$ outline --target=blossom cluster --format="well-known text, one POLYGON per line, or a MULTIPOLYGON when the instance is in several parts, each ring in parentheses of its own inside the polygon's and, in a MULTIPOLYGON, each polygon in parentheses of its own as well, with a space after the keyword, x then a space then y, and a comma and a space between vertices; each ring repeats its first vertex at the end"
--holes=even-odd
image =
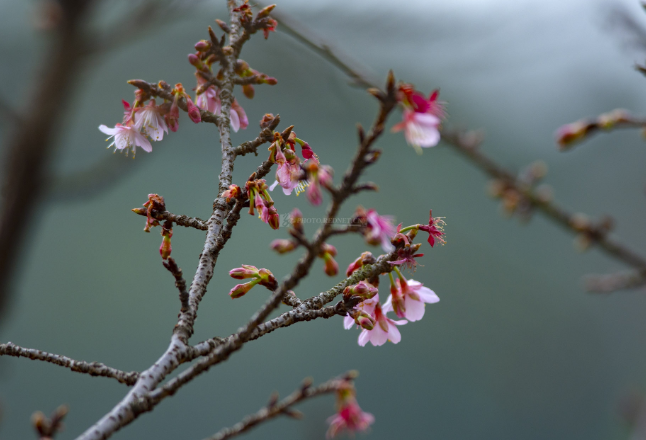
MULTIPOLYGON (((309 256, 322 260, 324 273, 331 277, 339 275, 338 250, 326 240, 337 234, 357 233, 370 245, 381 247, 390 266, 381 274, 368 277, 344 287, 342 308, 333 310, 342 317, 345 329, 361 328, 357 344, 380 346, 390 341, 396 345, 402 339, 398 326, 423 319, 426 305, 438 302, 440 297, 420 282, 404 277, 402 269, 416 270, 421 243, 412 243, 419 231, 427 232, 429 246, 444 242, 443 220, 430 214, 428 224, 396 225, 394 217, 358 206, 347 225, 333 231, 323 228, 325 240, 306 239, 301 211, 296 208, 291 212, 288 230, 290 238, 274 239, 269 246, 281 255, 303 246, 316 254, 309 256), (384 302, 380 303, 379 282, 381 276, 389 277, 389 294, 384 302)), ((98 128, 113 139, 110 148, 135 154, 137 146, 147 152, 152 152, 152 141, 162 141, 164 136, 179 129, 180 109, 186 112, 192 122, 215 121, 221 130, 226 122, 234 132, 249 127, 249 117, 232 92, 232 81, 249 100, 255 96, 254 85, 278 83, 276 79, 254 69, 245 60, 237 59, 235 46, 224 46, 225 38, 220 38, 209 28, 210 40, 201 40, 194 45, 195 52, 188 55, 188 61, 195 69, 196 84, 194 97, 179 83, 172 87, 162 80, 155 86, 136 80, 129 82, 137 87, 133 104, 123 101, 124 112, 122 121, 111 128, 103 125, 98 128)), ((270 193, 279 185, 286 196, 303 193, 313 206, 320 206, 327 192, 335 203, 360 190, 378 190, 374 183, 347 184, 347 175, 342 186, 335 187, 332 167, 323 164, 308 142, 297 136, 293 125, 282 131, 266 132, 277 119, 268 112, 260 120, 263 137, 271 142, 264 166, 275 167, 275 179, 270 185, 264 178, 268 168, 260 176, 255 173, 242 184, 232 184, 219 195, 219 202, 247 208, 250 215, 256 215, 274 231, 280 228, 280 215, 270 193)), ((437 90, 427 97, 409 84, 402 83, 397 87, 391 73, 387 87, 391 110, 396 103, 402 108, 402 121, 393 127, 393 131, 404 131, 405 140, 419 152, 423 148, 435 146, 441 140, 440 127, 445 111, 437 90)), ((374 421, 373 415, 362 411, 356 400, 356 392, 350 379, 342 379, 337 386, 337 413, 329 419, 328 438, 343 432, 365 431, 374 421)), ((170 263, 172 228, 179 217, 167 212, 164 198, 156 194, 149 194, 147 202, 132 211, 147 217, 144 231, 149 232, 153 226, 161 226, 162 241, 159 251, 165 265, 170 263)), ((228 273, 232 278, 245 281, 231 288, 228 295, 233 299, 244 297, 255 286, 262 286, 273 292, 278 288, 278 281, 269 269, 243 264, 228 273)), ((274 6, 265 7, 254 17, 247 0, 233 10, 238 16, 240 25, 250 34, 262 30, 266 38, 278 23, 268 16, 274 6)), ((364 252, 346 268, 346 278, 378 261, 371 252, 364 252)), ((380 150, 365 150, 360 159, 364 165, 378 161, 380 150)), ((226 34, 232 31, 225 22, 215 21, 226 34)), ((201 225, 197 229, 208 228, 208 223, 198 219, 189 219, 201 225)), ((300 303, 291 290, 283 300, 290 296, 295 305, 300 303)), ((333 204, 331 213, 339 208, 333 204)))

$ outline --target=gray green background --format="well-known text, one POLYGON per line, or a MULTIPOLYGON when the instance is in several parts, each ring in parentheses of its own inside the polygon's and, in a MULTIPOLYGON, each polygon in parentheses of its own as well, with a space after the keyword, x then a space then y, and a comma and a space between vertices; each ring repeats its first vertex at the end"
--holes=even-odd
MULTIPOLYGON (((318 382, 353 368, 361 371, 357 384, 360 405, 377 417, 369 439, 623 439, 630 435, 616 408, 623 397, 646 386, 646 300, 643 291, 594 297, 583 290, 581 276, 625 269, 595 249, 581 255, 573 248, 573 236, 537 215, 526 226, 500 216, 498 203, 486 197, 486 178, 447 146, 437 146, 418 157, 399 134, 386 134, 379 142, 383 157, 364 177, 380 184, 381 192, 352 200, 341 216, 349 215, 358 203, 392 215, 405 224, 426 221, 429 208, 447 220, 447 246, 423 247, 422 268, 413 276, 438 292, 441 302, 428 308, 423 321, 403 326, 401 344, 360 348, 355 341, 359 332, 343 330, 341 319, 312 322, 281 330, 251 344, 116 435, 115 439, 201 439, 257 410, 274 390, 287 395, 308 375, 318 382)), ((646 114, 646 79, 631 68, 645 54, 627 45, 625 35, 608 24, 611 5, 623 5, 644 24, 646 16, 635 1, 421 1, 405 3, 358 1, 301 2, 289 0, 278 5, 382 78, 391 67, 398 77, 428 91, 438 87, 448 104, 449 125, 483 129, 487 138, 482 150, 513 170, 540 158, 550 165, 546 182, 555 188, 556 201, 593 216, 611 214, 617 221, 616 236, 636 249, 645 249, 644 144, 636 130, 601 136, 568 153, 557 152, 552 132, 564 123, 619 107, 646 114)), ((216 128, 206 124, 195 125, 182 115, 179 131, 133 161, 120 155, 110 158, 123 170, 97 189, 86 185, 43 202, 25 247, 10 312, 1 318, 0 339, 88 361, 99 361, 123 370, 143 370, 166 348, 179 307, 176 290, 158 255, 159 231, 143 234, 144 219, 129 212, 153 192, 163 195, 170 211, 208 218, 217 186, 220 156, 216 128)), ((245 48, 242 56, 255 68, 278 78, 278 86, 257 87, 255 100, 240 99, 251 121, 250 128, 234 135, 235 144, 257 136, 257 122, 265 112, 280 113, 284 126, 291 124, 327 164, 342 174, 356 147, 355 123, 369 124, 378 106, 364 91, 350 87, 342 73, 280 31, 266 41, 257 36, 245 48)), ((119 122, 122 98, 132 100, 133 88, 124 81, 135 78, 193 86, 194 80, 186 55, 223 10, 219 2, 205 2, 115 51, 87 61, 57 148, 55 172, 59 175, 87 169, 110 155, 97 125, 119 122)), ((62 439, 72 439, 107 412, 128 389, 110 379, 86 377, 52 365, 5 357, 0 360, 0 439, 33 439, 28 417, 37 409, 48 413, 63 402, 71 407, 62 439)), ((195 340, 231 334, 268 296, 260 289, 234 302, 226 294, 235 282, 226 272, 242 263, 265 267, 281 278, 290 270, 298 255, 276 256, 267 248, 271 239, 287 237, 284 229, 275 232, 252 216, 244 216, 216 266, 215 277, 200 308, 195 340)), ((0 94, 17 106, 23 105, 48 39, 30 26, 35 2, 1 0, 0 5, 0 94)), ((250 439, 321 439, 333 409, 332 396, 303 404, 304 421, 275 420, 246 435, 250 439)), ((205 234, 175 227, 173 255, 188 277, 192 276, 205 234)), ((326 278, 320 261, 296 293, 305 298, 326 289, 342 278, 326 278)), ((366 248, 359 236, 334 239, 342 269, 366 248)), ((308 217, 322 216, 323 209, 312 208, 305 198, 275 194, 276 206, 282 214, 297 205, 308 217)), ((234 179, 240 185, 262 159, 251 156, 237 161, 234 179)), ((100 25, 117 16, 126 3, 107 1, 97 13, 100 25)), ((10 125, 0 124, 4 140, 10 125)))

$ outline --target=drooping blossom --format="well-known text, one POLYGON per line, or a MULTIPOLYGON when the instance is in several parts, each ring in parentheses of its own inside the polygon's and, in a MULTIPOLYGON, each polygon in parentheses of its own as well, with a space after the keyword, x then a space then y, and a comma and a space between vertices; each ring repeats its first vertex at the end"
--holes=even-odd
MULTIPOLYGON (((376 346, 380 346, 384 344, 389 340, 396 345, 401 339, 401 335, 396 326, 406 324, 407 320, 400 320, 398 321, 387 318, 386 313, 379 303, 379 295, 377 294, 371 299, 365 300, 355 308, 371 316, 376 324, 371 331, 363 327, 358 339, 359 346, 364 346, 369 342, 376 346)), ((347 329, 351 328, 355 320, 347 316, 344 319, 344 327, 347 329)))
POLYGON ((318 162, 312 160, 307 166, 309 187, 307 187, 306 194, 311 204, 318 207, 322 202, 322 193, 320 187, 329 188, 333 185, 333 172, 331 167, 327 166, 319 166, 318 162))
POLYGON ((397 270, 399 278, 394 281, 391 274, 391 293, 383 307, 384 314, 389 311, 394 311, 398 317, 407 319, 412 322, 421 320, 425 312, 425 302, 430 304, 439 302, 439 297, 430 289, 423 286, 420 282, 413 280, 406 280, 397 270))
POLYGON ((278 166, 276 174, 276 181, 270 186, 270 190, 273 190, 277 185, 281 186, 285 195, 290 195, 294 189, 299 186, 302 171, 300 167, 300 161, 292 151, 288 149, 286 149, 284 154, 277 146, 276 156, 275 160, 278 166), (286 153, 290 157, 286 158, 286 153))
POLYGON ((133 125, 124 125, 117 123, 115 127, 111 128, 104 125, 99 125, 99 130, 110 136, 107 140, 114 137, 113 142, 107 147, 109 148, 114 146, 115 150, 125 150, 127 156, 128 150, 132 150, 134 158, 136 151, 136 147, 140 147, 147 152, 152 152, 152 145, 145 135, 141 133, 137 127, 133 125))
POLYGON ((230 114, 231 126, 236 133, 240 128, 245 129, 248 127, 249 123, 247 116, 244 110, 234 98, 232 104, 230 114))
POLYGON ((364 412, 359 406, 356 400, 356 392, 350 380, 342 382, 337 390, 337 413, 328 418, 329 428, 326 434, 326 438, 330 439, 346 431, 351 435, 359 431, 366 431, 375 420, 372 414, 364 412))
POLYGON ((402 84, 399 89, 398 100, 404 106, 402 122, 393 126, 393 132, 404 130, 404 134, 407 142, 415 148, 421 154, 421 148, 436 146, 440 139, 439 127, 441 123, 441 119, 445 117, 444 103, 438 100, 440 91, 436 90, 430 94, 429 98, 425 98, 420 92, 416 91, 412 85, 406 84, 402 84))
POLYGON ((367 229, 365 233, 366 240, 371 244, 380 244, 385 252, 392 252, 395 248, 390 241, 396 233, 395 227, 393 224, 393 216, 381 216, 373 209, 369 209, 365 215, 367 223, 367 229))
POLYGON ((135 116, 135 127, 155 141, 161 141, 163 138, 164 132, 168 134, 168 127, 160 110, 160 107, 156 106, 155 100, 152 98, 146 106, 136 109, 135 116))

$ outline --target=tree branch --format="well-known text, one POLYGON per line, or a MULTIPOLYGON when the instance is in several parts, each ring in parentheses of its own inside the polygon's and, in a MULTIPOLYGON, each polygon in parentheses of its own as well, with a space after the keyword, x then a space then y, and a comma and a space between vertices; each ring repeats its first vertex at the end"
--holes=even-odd
POLYGON ((139 376, 139 372, 126 372, 118 370, 97 362, 76 361, 68 357, 33 349, 20 347, 9 342, 6 344, 0 344, 0 355, 28 358, 34 360, 38 360, 58 365, 69 369, 75 372, 87 374, 94 376, 106 377, 115 379, 121 383, 131 386, 135 384, 139 376))

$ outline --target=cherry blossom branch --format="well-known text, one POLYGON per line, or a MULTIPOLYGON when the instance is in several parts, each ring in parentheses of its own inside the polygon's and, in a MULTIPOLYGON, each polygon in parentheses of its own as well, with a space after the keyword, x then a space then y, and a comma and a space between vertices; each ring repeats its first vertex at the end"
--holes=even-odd
POLYGON ((306 378, 300 388, 284 399, 278 402, 278 395, 274 394, 267 405, 256 413, 245 417, 242 421, 229 428, 225 428, 204 440, 225 440, 239 435, 263 422, 270 420, 281 415, 285 415, 294 418, 301 418, 303 414, 290 408, 299 402, 319 396, 336 392, 343 383, 355 377, 354 372, 348 372, 341 378, 333 378, 315 387, 311 387, 312 381, 306 378))
MULTIPOLYGON (((141 90, 151 97, 156 97, 172 102, 175 98, 171 91, 172 91, 171 86, 164 82, 160 82, 159 84, 149 83, 143 80, 136 80, 129 80, 128 83, 141 90)), ((201 121, 206 122, 213 123, 219 126, 223 122, 224 116, 224 112, 220 115, 216 115, 207 110, 197 107, 196 108, 200 111, 201 121)), ((178 98, 178 107, 188 113, 188 106, 185 97, 178 98)), ((229 123, 228 112, 226 118, 226 123, 229 123)))
MULTIPOLYGON (((381 256, 374 264, 367 265, 356 271, 352 275, 328 290, 305 300, 297 307, 259 325, 250 336, 249 340, 257 339, 280 328, 287 327, 299 322, 322 318, 327 319, 337 315, 343 315, 347 310, 338 305, 322 308, 327 304, 333 301, 338 295, 342 294, 345 287, 370 279, 383 273, 387 273, 393 271, 393 265, 389 262, 398 259, 397 251, 381 256)), ((234 334, 224 339, 220 338, 213 338, 195 345, 191 357, 204 356, 220 345, 229 341, 237 335, 234 334)), ((291 296, 285 295, 285 299, 291 296)))
MULTIPOLYGON (((350 195, 363 169, 372 163, 368 158, 373 153, 370 149, 383 132, 386 119, 396 104, 394 75, 389 74, 385 93, 376 89, 372 92, 380 102, 380 111, 367 136, 359 129, 359 145, 356 154, 339 187, 332 190, 332 201, 326 213, 327 221, 319 228, 306 252, 297 263, 292 272, 273 293, 260 310, 253 315, 247 324, 223 343, 215 347, 210 353, 161 387, 140 398, 132 408, 134 416, 151 410, 166 397, 173 395, 183 386, 215 365, 227 359, 233 353, 241 348, 248 341, 255 330, 282 301, 286 293, 293 288, 308 274, 313 262, 318 256, 325 241, 330 235, 332 228, 332 219, 336 216, 341 205, 350 195)), ((310 303, 311 308, 319 307, 327 297, 314 297, 310 303)), ((287 129, 283 134, 289 135, 287 129)))
POLYGON ((166 260, 162 262, 164 266, 174 277, 176 281, 175 284, 179 292, 179 296, 181 304, 181 313, 185 313, 189 311, 190 307, 189 302, 189 295, 186 289, 186 285, 181 268, 176 264, 175 260, 171 256, 166 260))
MULTIPOLYGON (((608 237, 608 232, 605 227, 588 224, 581 228, 576 216, 542 197, 530 187, 518 181, 514 175, 476 149, 480 138, 471 134, 461 134, 454 131, 443 130, 441 134, 443 141, 460 152, 474 164, 491 176, 503 180, 525 197, 528 202, 547 217, 563 227, 578 234, 583 234, 594 243, 598 245, 606 254, 637 269, 630 277, 634 281, 623 285, 627 286, 640 286, 642 282, 637 282, 637 278, 642 278, 646 284, 646 260, 641 256, 626 246, 608 237)), ((327 45, 323 43, 307 29, 298 25, 296 21, 284 14, 273 13, 274 18, 282 25, 277 29, 282 29, 303 43, 349 76, 359 86, 367 88, 374 88, 376 83, 364 72, 360 69, 343 60, 327 45)), ((646 121, 636 120, 634 125, 646 124, 646 121)), ((618 288, 623 284, 618 283, 618 288)))
POLYGON ((98 376, 111 378, 115 379, 121 383, 131 386, 135 384, 139 376, 139 372, 124 372, 97 362, 76 361, 68 357, 50 353, 34 349, 24 348, 9 342, 5 344, 0 344, 0 355, 28 358, 34 360, 39 360, 61 366, 69 369, 74 372, 88 374, 92 376, 98 376))

